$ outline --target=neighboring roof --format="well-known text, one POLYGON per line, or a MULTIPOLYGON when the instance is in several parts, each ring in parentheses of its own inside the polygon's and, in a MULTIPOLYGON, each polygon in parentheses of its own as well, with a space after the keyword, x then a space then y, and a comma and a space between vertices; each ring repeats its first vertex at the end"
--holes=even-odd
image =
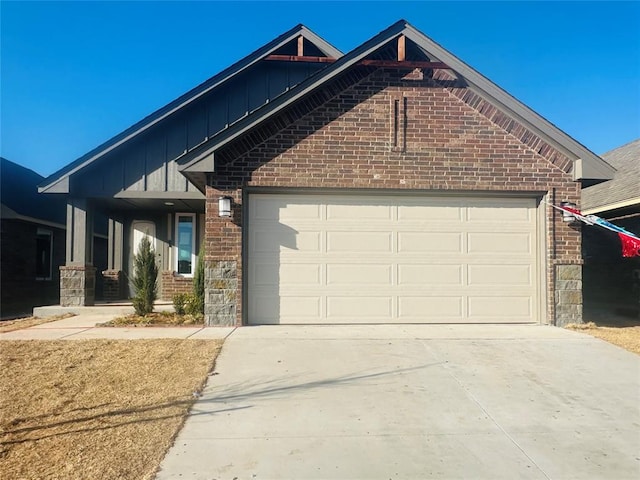
POLYGON ((0 198, 1 210, 0 214, 3 219, 19 219, 64 228, 66 224, 66 198, 62 196, 51 196, 45 197, 38 194, 38 184, 45 178, 31 170, 21 166, 4 158, 0 157, 0 198))
POLYGON ((340 51, 301 24, 299 24, 239 61, 204 82, 165 106, 159 109, 145 118, 61 169, 44 180, 40 185, 38 190, 42 193, 61 183, 68 182, 69 176, 92 163, 119 146, 144 132, 166 118, 190 104, 221 85, 272 53, 292 40, 301 36, 313 44, 316 48, 329 57, 338 58, 343 55, 340 51))
POLYGON ((361 60, 380 49, 401 35, 414 42, 431 60, 442 62, 451 68, 458 79, 466 83, 468 87, 520 122, 554 147, 574 161, 573 175, 575 180, 591 180, 600 181, 612 178, 615 170, 595 154, 496 85, 422 33, 417 30, 404 20, 400 20, 374 37, 343 56, 337 61, 306 80, 296 88, 257 110, 225 131, 201 144, 186 155, 180 169, 187 177, 197 181, 197 174, 207 171, 212 171, 214 153, 235 139, 247 133, 288 107, 307 96, 356 64, 361 60))
POLYGON ((604 154, 601 157, 618 170, 612 180, 586 188, 582 192, 582 210, 586 213, 595 213, 635 206, 640 212, 640 138, 604 154))

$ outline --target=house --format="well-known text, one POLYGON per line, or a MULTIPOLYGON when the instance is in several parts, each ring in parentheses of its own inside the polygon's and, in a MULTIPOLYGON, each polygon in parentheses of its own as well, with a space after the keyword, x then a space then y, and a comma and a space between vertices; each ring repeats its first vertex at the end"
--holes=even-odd
MULTIPOLYGON (((1 294, 0 316, 4 318, 30 314, 34 306, 59 303, 59 267, 65 262, 65 218, 66 202, 64 198, 48 198, 38 194, 37 186, 45 178, 31 170, 21 166, 4 158, 0 158, 0 287, 1 294)), ((93 240, 100 251, 100 242, 106 243, 106 238, 93 240)), ((98 254, 95 259, 98 265, 101 259, 98 254)))
MULTIPOLYGON (((626 258, 622 256, 620 242, 617 236, 611 232, 595 227, 583 227, 584 275, 585 308, 606 305, 612 306, 620 312, 633 311, 638 312, 640 300, 640 258, 636 257, 626 258)), ((596 215, 603 218, 636 234, 640 234, 640 138, 602 155, 605 160, 617 170, 613 179, 582 190, 582 208, 584 213, 596 215)))
POLYGON ((61 303, 92 303, 90 286, 97 271, 88 258, 87 240, 95 210, 109 216, 109 258, 104 282, 120 293, 139 237, 153 236, 161 270, 161 291, 164 299, 190 285, 197 251, 205 246, 205 317, 208 325, 307 323, 535 322, 560 324, 582 319, 580 232, 563 221, 549 203, 579 202, 581 187, 612 178, 614 168, 402 19, 344 55, 301 24, 43 181, 39 191, 66 196, 68 230, 73 233, 61 279, 61 303))

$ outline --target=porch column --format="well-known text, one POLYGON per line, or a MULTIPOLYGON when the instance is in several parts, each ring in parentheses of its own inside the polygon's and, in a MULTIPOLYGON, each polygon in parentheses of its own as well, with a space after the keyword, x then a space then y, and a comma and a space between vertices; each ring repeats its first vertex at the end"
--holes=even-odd
POLYGON ((124 290, 125 286, 123 268, 124 230, 122 217, 117 215, 110 215, 108 222, 108 261, 107 270, 102 272, 104 280, 104 297, 106 301, 123 299, 125 296, 124 290))
POLYGON ((93 256, 93 209, 87 198, 67 197, 66 265, 60 267, 60 302, 62 306, 72 306, 93 305, 95 301, 95 268, 92 264, 93 256))

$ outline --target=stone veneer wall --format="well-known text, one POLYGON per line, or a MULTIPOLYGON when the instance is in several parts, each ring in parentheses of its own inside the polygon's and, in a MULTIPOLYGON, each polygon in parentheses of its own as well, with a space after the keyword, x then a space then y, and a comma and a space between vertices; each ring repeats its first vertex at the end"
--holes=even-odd
POLYGON ((89 265, 85 266, 60 266, 60 306, 90 306, 95 304, 95 282, 96 268, 92 266, 89 265))
POLYGON ((208 326, 232 326, 236 324, 237 318, 236 308, 238 288, 237 271, 237 263, 234 261, 205 261, 205 318, 208 326))
POLYGON ((576 264, 566 264, 562 265, 556 265, 555 272, 555 325, 563 327, 570 323, 582 323, 582 309, 583 305, 582 286, 582 265, 576 264))

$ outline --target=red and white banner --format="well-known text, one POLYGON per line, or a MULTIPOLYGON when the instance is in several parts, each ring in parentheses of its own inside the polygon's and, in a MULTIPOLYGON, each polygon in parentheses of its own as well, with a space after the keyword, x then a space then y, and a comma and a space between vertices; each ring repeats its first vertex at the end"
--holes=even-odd
POLYGON ((616 233, 620 239, 622 244, 622 255, 625 257, 631 257, 640 256, 640 239, 637 235, 594 215, 584 215, 577 209, 566 206, 562 206, 550 205, 554 208, 570 214, 575 218, 588 225, 596 225, 616 233))

